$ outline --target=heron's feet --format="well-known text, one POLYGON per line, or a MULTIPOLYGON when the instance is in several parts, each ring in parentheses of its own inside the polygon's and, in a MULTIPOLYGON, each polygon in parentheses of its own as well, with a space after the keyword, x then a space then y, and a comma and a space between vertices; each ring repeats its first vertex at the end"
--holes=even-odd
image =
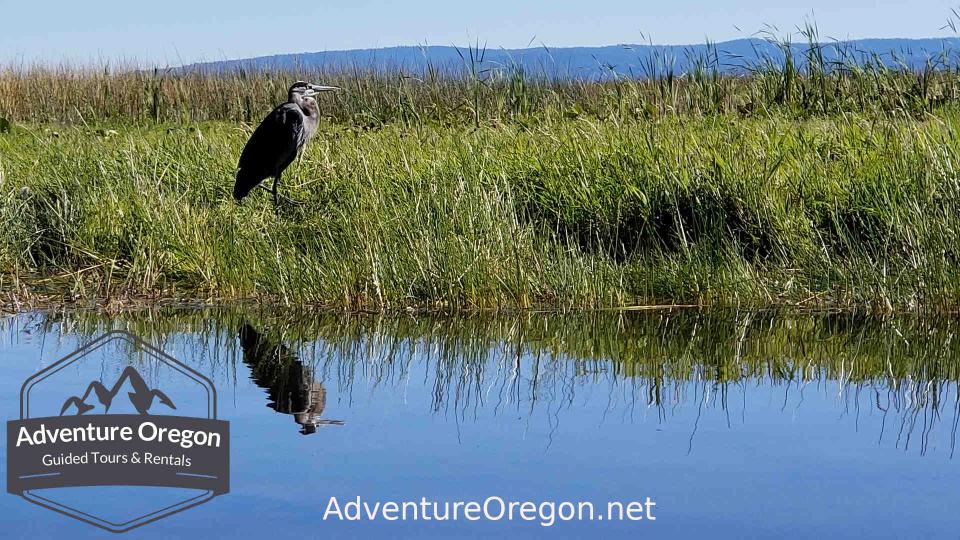
POLYGON ((279 215, 290 213, 298 215, 301 215, 301 210, 304 206, 303 202, 295 200, 282 194, 276 193, 274 197, 274 209, 276 214, 279 215))
POLYGON ((261 184, 258 186, 271 194, 273 199, 274 207, 279 208, 282 203, 290 207, 298 208, 304 206, 305 203, 291 198, 279 193, 277 183, 276 181, 271 189, 261 184))
POLYGON ((285 204, 289 205, 293 207, 301 207, 305 205, 305 202, 299 201, 278 193, 275 199, 275 203, 283 202, 285 204))

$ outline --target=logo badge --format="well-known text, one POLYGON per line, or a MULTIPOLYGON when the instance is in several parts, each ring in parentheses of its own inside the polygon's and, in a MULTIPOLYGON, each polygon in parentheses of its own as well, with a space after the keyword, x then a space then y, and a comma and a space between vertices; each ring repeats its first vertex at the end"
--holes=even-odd
POLYGON ((110 331, 25 380, 20 393, 20 419, 7 422, 7 490, 30 502, 113 532, 125 532, 209 501, 229 491, 229 422, 217 419, 217 393, 210 379, 159 349, 124 331, 110 331))

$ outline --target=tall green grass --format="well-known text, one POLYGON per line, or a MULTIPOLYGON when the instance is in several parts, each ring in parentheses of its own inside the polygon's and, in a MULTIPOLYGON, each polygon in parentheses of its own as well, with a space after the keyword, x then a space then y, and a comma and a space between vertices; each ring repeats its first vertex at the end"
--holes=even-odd
POLYGON ((602 122, 589 119, 557 119, 535 127, 513 126, 409 129, 396 123, 370 132, 328 124, 285 178, 287 189, 308 206, 276 212, 262 192, 236 205, 230 195, 234 165, 249 129, 234 124, 162 125, 147 129, 21 127, 1 137, 0 252, 4 292, 21 297, 49 294, 57 298, 159 297, 244 298, 378 310, 399 308, 608 307, 654 303, 838 306, 878 309, 953 309, 960 298, 957 259, 960 248, 959 114, 944 113, 921 120, 852 114, 801 120, 788 116, 602 122))

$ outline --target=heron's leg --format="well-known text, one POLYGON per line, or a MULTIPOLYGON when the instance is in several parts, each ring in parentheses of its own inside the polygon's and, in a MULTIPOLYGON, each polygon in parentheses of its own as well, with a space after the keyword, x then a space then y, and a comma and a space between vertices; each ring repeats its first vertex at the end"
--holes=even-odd
POLYGON ((304 204, 302 202, 298 201, 279 193, 277 188, 279 181, 279 176, 275 178, 273 194, 274 192, 274 201, 276 205, 278 203, 278 199, 284 201, 284 202, 293 206, 301 206, 304 204))

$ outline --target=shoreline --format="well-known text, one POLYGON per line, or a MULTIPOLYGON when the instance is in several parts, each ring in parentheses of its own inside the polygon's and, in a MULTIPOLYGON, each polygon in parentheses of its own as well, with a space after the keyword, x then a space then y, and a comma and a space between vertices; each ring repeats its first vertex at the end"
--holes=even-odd
POLYGON ((749 313, 779 313, 791 315, 814 315, 837 314, 864 315, 881 319, 897 317, 923 318, 960 316, 960 305, 932 308, 921 307, 910 310, 884 310, 864 305, 841 306, 822 304, 789 303, 763 304, 734 303, 690 304, 658 303, 611 306, 564 307, 538 306, 519 308, 515 306, 490 307, 407 305, 382 309, 358 308, 334 304, 310 303, 284 303, 282 299, 263 297, 139 296, 120 295, 89 298, 57 298, 53 295, 39 295, 28 298, 14 298, 0 291, 0 315, 10 316, 32 313, 75 312, 92 312, 106 315, 165 309, 183 310, 238 309, 254 308, 266 311, 291 310, 301 314, 387 317, 410 316, 468 317, 479 316, 550 315, 562 316, 569 315, 653 312, 692 312, 711 313, 726 312, 749 313))

